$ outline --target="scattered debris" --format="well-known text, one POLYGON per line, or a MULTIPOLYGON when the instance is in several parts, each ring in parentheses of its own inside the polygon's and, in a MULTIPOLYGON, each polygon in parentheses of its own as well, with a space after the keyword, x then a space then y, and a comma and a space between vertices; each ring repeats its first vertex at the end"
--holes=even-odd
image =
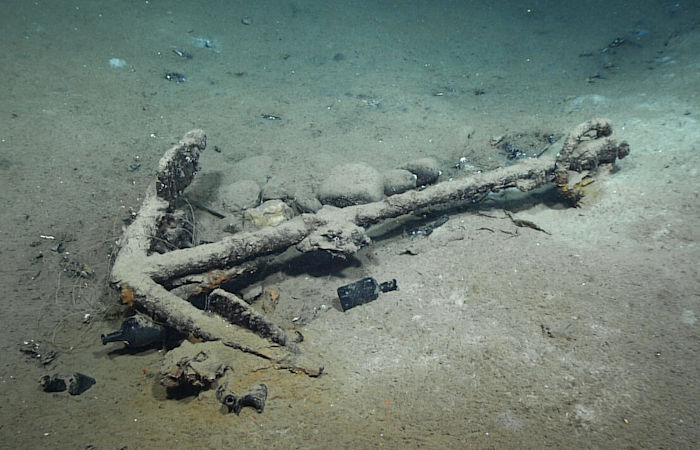
POLYGON ((96 384, 96 380, 88 375, 76 372, 68 379, 68 383, 66 383, 66 379, 60 378, 58 374, 49 375, 45 375, 40 378, 39 382, 44 392, 62 392, 68 390, 70 395, 80 395, 96 384))
POLYGON ((23 342, 20 346, 20 352, 24 353, 31 357, 32 360, 37 361, 44 366, 53 362, 58 356, 58 351, 42 348, 42 342, 31 339, 23 342))
POLYGON ((459 94, 459 90, 453 87, 447 86, 442 86, 432 90, 431 93, 433 96, 440 97, 448 95, 457 95, 459 94))
POLYGON ((508 210, 503 210, 506 215, 512 222, 515 226, 520 227, 525 227, 530 228, 534 230, 542 232, 546 234, 551 235, 552 234, 543 229, 533 222, 526 220, 514 218, 512 214, 508 210))
POLYGON ((217 400, 227 407, 229 413, 233 412, 238 416, 244 407, 249 406, 254 407, 259 414, 263 412, 268 394, 268 389, 265 384, 261 384, 251 387, 247 393, 238 398, 235 393, 227 390, 229 383, 224 383, 217 388, 216 395, 217 400))
POLYGON ((128 169, 129 172, 134 172, 138 171, 141 167, 142 163, 141 162, 140 157, 141 156, 135 155, 131 163, 129 164, 128 169))
POLYGON ((122 68, 127 66, 127 62, 123 59, 119 58, 110 58, 108 62, 109 62, 109 66, 112 68, 122 68))
POLYGON ((214 50, 217 54, 220 52, 216 49, 217 45, 214 39, 196 36, 191 36, 190 38, 192 45, 198 48, 206 48, 214 50))
POLYGON ((601 50, 601 53, 605 53, 611 50, 611 49, 619 47, 626 43, 626 40, 619 37, 613 39, 608 45, 601 50))
POLYGON ((227 370, 232 369, 233 351, 219 342, 203 342, 195 344, 184 340, 181 345, 167 353, 162 364, 160 374, 161 374, 160 383, 168 389, 184 389, 193 388, 197 390, 208 389, 215 380, 223 376, 227 370))
MULTIPOLYGON (((95 271, 86 264, 75 260, 66 252, 62 254, 60 265, 65 273, 66 271, 71 277, 76 278, 80 278, 89 279, 93 278, 95 271)), ((59 247, 56 251, 63 252, 63 248, 59 247)))
POLYGON ((40 378, 40 384, 44 392, 64 392, 67 388, 66 382, 62 377, 61 379, 57 373, 52 375, 45 375, 40 378))
POLYGON ((491 145, 499 149, 509 161, 519 160, 525 158, 537 158, 547 151, 551 145, 561 138, 561 134, 546 132, 523 132, 506 135, 496 137, 491 140, 491 145))
POLYGON ((408 232, 412 236, 427 236, 431 234, 435 229, 441 226, 446 223, 449 219, 449 215, 445 214, 440 216, 437 220, 425 226, 413 229, 408 232))
POLYGON ((69 394, 74 395, 79 395, 83 393, 92 387, 96 383, 95 379, 89 376, 76 372, 70 377, 69 382, 68 390, 69 394))
POLYGON ((264 384, 258 384, 260 385, 253 386, 247 393, 240 397, 233 411, 238 415, 241 411, 243 407, 252 406, 259 413, 263 412, 268 393, 268 387, 264 384))
POLYGON ((164 76, 165 79, 169 81, 173 81, 177 83, 182 83, 187 81, 187 77, 184 75, 180 73, 176 72, 167 72, 164 76))
POLYGON ((541 331, 542 335, 550 338, 554 338, 554 336, 549 327, 545 326, 544 324, 540 324, 541 331))
POLYGON ((192 59, 193 57, 194 56, 190 53, 184 50, 180 49, 174 49, 172 50, 174 54, 180 57, 188 59, 192 59))

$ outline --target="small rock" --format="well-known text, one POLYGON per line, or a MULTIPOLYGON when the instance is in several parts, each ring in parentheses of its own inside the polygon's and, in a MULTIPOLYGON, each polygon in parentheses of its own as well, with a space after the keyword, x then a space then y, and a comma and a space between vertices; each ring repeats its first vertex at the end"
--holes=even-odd
POLYGON ((236 212, 257 206, 260 195, 260 189, 257 183, 251 180, 241 180, 223 187, 219 190, 218 195, 224 209, 228 212, 236 212))
POLYGON ((405 191, 416 188, 417 176, 409 171, 404 169, 393 169, 384 173, 384 193, 388 196, 405 192, 405 191))
POLYGON ((384 192, 384 182, 383 177, 375 168, 363 163, 351 163, 338 166, 331 170, 330 174, 321 184, 318 191, 318 198, 322 204, 328 204, 339 207, 344 207, 352 205, 369 203, 382 200, 384 192))
POLYGON ((434 158, 426 157, 427 158, 422 158, 411 161, 405 164, 402 168, 409 171, 417 176, 416 185, 421 186, 432 184, 436 182, 441 173, 438 162, 434 158))
POLYGON ((251 285, 246 287, 242 289, 240 293, 243 299, 246 303, 251 304, 259 297, 263 294, 263 286, 260 284, 251 285))
POLYGON ((322 204, 312 193, 304 191, 297 191, 294 196, 294 201, 299 210, 303 213, 315 213, 322 208, 322 204))
POLYGON ((262 193, 262 200, 264 201, 276 199, 284 200, 290 197, 286 189, 282 184, 277 178, 272 178, 263 186, 262 193))

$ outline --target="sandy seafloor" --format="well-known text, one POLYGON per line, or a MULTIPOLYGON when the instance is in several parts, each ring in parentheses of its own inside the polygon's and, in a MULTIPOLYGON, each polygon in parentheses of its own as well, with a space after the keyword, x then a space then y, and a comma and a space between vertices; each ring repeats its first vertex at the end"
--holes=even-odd
MULTIPOLYGON (((700 446, 699 262, 700 72, 700 3, 691 1, 275 1, 3 1, 1 5, 0 198, 0 310, 0 448, 695 448, 700 446), (594 116, 613 120, 615 137, 629 141, 631 153, 612 174, 600 178, 579 209, 532 196, 508 208, 550 232, 551 236, 461 209, 427 239, 393 235, 360 252, 354 264, 338 271, 335 265, 280 274, 270 282, 281 292, 277 318, 289 326, 293 317, 303 316, 304 350, 324 361, 325 375, 316 379, 274 371, 263 376, 271 391, 264 413, 223 414, 209 396, 168 399, 157 381, 162 355, 157 349, 126 355, 116 345, 102 346, 98 336, 119 326, 118 295, 107 286, 110 254, 130 209, 137 210, 161 154, 190 129, 203 128, 210 142, 201 159, 203 173, 215 174, 224 185, 246 177, 262 184, 270 177, 289 189, 311 192, 334 165, 360 160, 384 171, 419 157, 432 156, 448 169, 463 156, 477 168, 497 167, 507 161, 489 142, 496 135, 525 132, 564 133, 594 116), (400 290, 344 313, 332 306, 337 286, 366 275, 398 281, 400 290), (94 376, 98 383, 81 396, 42 393, 37 380, 46 373, 69 374, 76 371, 94 376), (45 366, 20 351, 24 341, 39 341, 41 352, 58 351, 57 359, 45 366), (95 270, 93 278, 72 278, 62 258, 68 257, 95 270), (164 80, 165 72, 180 72, 189 78, 184 84, 164 80), (124 59, 126 67, 110 68, 110 58, 124 59), (194 58, 179 58, 172 49, 186 49, 194 58), (618 37, 626 41, 620 46, 601 51, 618 37), (280 115, 279 122, 261 119, 262 113, 280 115)), ((485 203, 481 212, 503 218, 500 209, 485 203)))

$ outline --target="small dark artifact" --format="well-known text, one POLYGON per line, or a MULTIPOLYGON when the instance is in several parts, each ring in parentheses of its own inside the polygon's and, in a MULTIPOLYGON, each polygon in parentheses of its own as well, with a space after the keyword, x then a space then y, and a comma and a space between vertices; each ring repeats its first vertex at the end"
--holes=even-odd
POLYGON ((101 335, 103 346, 110 342, 124 342, 127 347, 133 348, 144 347, 159 342, 163 342, 166 334, 166 328, 153 322, 149 319, 140 315, 136 315, 126 319, 119 330, 106 334, 101 335))

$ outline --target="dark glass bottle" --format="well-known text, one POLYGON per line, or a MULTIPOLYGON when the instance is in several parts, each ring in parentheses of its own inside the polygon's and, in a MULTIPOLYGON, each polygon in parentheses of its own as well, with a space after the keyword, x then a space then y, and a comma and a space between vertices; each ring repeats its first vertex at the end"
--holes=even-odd
POLYGON ((110 342, 124 342, 126 346, 131 348, 144 347, 159 342, 164 342, 166 335, 166 328, 141 315, 135 315, 124 320, 120 329, 105 335, 101 335, 103 346, 110 342))
POLYGON ((387 282, 379 283, 373 277, 365 277, 355 282, 339 287, 337 290, 343 312, 349 309, 372 301, 378 298, 380 292, 386 292, 393 291, 398 289, 397 283, 395 279, 387 282))

